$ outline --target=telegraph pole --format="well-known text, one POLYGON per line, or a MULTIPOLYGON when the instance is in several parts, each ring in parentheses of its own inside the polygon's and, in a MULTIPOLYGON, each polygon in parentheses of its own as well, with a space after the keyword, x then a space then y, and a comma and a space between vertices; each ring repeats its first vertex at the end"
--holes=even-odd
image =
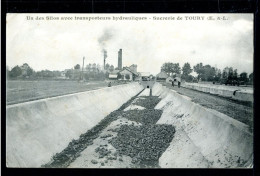
POLYGON ((84 64, 85 57, 84 55, 83 60, 82 73, 82 81, 84 76, 83 74, 84 64))

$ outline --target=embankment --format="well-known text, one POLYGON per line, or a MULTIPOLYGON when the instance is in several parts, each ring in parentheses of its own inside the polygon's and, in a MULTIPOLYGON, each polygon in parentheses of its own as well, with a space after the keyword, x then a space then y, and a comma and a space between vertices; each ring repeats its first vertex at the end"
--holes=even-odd
POLYGON ((8 167, 39 167, 43 164, 47 163, 55 153, 60 152, 74 139, 77 139, 83 133, 84 133, 96 125, 106 116, 113 111, 119 108, 122 104, 126 102, 132 97, 139 93, 144 87, 137 83, 130 83, 132 84, 122 85, 90 91, 51 98, 12 105, 6 107, 6 163, 8 167))
POLYGON ((243 88, 241 87, 234 87, 218 85, 199 84, 195 83, 183 83, 182 86, 183 87, 199 91, 212 94, 214 95, 218 95, 224 97, 231 98, 235 100, 243 101, 248 102, 253 102, 253 88, 252 90, 243 88))
POLYGON ((157 82, 153 87, 153 95, 158 96, 163 99, 157 105, 154 109, 162 109, 163 113, 157 124, 170 124, 174 126, 176 130, 174 137, 170 145, 162 155, 159 160, 159 165, 164 168, 220 168, 253 167, 253 135, 248 130, 248 126, 236 120, 214 110, 208 109, 192 102, 189 98, 179 94, 172 90, 168 89, 157 82))

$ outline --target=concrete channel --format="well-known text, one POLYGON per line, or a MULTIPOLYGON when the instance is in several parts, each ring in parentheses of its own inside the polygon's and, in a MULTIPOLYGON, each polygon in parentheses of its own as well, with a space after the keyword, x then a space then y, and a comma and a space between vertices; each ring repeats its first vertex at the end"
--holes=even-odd
POLYGON ((248 126, 225 115, 216 111, 207 109, 190 101, 190 99, 157 83, 151 82, 146 82, 142 84, 133 83, 63 96, 7 106, 6 129, 6 163, 8 167, 57 167, 80 168, 123 168, 146 167, 177 168, 236 168, 253 167, 253 135, 248 130, 248 126), (79 151, 70 156, 69 152, 74 149, 79 151))

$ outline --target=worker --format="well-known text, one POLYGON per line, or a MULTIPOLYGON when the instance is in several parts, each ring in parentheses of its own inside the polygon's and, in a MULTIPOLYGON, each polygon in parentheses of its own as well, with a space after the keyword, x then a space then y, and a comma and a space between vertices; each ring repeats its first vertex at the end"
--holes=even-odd
POLYGON ((172 81, 172 87, 174 87, 174 81, 172 81))
POLYGON ((108 85, 108 87, 111 87, 111 82, 109 82, 108 85))
POLYGON ((180 88, 180 86, 181 82, 179 80, 178 82, 178 88, 180 88))

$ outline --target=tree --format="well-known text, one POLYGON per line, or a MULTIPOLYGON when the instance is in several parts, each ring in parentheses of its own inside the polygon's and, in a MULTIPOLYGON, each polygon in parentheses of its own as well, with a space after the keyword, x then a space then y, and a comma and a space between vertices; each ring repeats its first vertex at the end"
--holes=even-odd
POLYGON ((223 70, 222 77, 223 79, 227 79, 228 77, 229 68, 227 67, 226 66, 223 70))
POLYGON ((246 72, 242 72, 240 75, 240 81, 248 82, 247 73, 246 72))
POLYGON ((103 72, 99 72, 96 77, 97 80, 105 80, 105 74, 103 72))
POLYGON ((179 63, 176 63, 172 65, 172 75, 173 73, 180 74, 181 70, 180 65, 179 67, 179 63))
POLYGON ((41 73, 43 77, 48 77, 46 78, 54 77, 54 73, 52 71, 48 70, 42 70, 41 73))
POLYGON ((97 66, 95 62, 93 65, 92 63, 92 71, 95 72, 97 71, 97 66))
POLYGON ((15 78, 21 75, 22 74, 22 70, 18 65, 14 67, 10 72, 10 76, 11 78, 15 78))
POLYGON ((201 63, 197 64, 197 65, 193 67, 194 71, 198 74, 198 79, 200 79, 204 73, 203 65, 204 64, 201 63))
POLYGON ((53 71, 53 73, 54 77, 58 77, 61 76, 61 72, 57 70, 55 71, 53 71))
POLYGON ((114 71, 114 66, 112 65, 110 65, 109 70, 110 72, 114 71))
POLYGON ((190 74, 192 71, 191 67, 189 63, 185 63, 183 67, 182 66, 183 75, 187 75, 186 76, 190 74))
POLYGON ((231 66, 228 70, 228 78, 229 80, 233 80, 233 78, 234 72, 232 67, 231 66))
POLYGON ((187 81, 192 81, 192 77, 189 77, 189 75, 192 71, 191 67, 189 63, 185 63, 182 68, 182 73, 183 71, 182 78, 187 81))
POLYGON ((185 81, 190 82, 192 82, 194 79, 195 78, 191 75, 187 75, 187 77, 185 77, 185 81))
POLYGON ((171 71, 172 71, 171 68, 171 64, 169 61, 168 63, 164 63, 161 67, 161 71, 165 72, 166 74, 170 75, 171 71))
POLYGON ((201 79, 203 81, 213 81, 215 80, 216 72, 216 68, 214 67, 209 66, 211 65, 205 65, 204 67, 202 63, 197 64, 195 67, 194 65, 194 70, 198 75, 198 79, 201 79))
POLYGON ((72 77, 72 70, 68 70, 65 74, 66 77, 71 79, 72 77))
POLYGON ((128 81, 130 79, 130 75, 128 74, 126 74, 125 77, 128 81))
POLYGON ((173 63, 167 62, 169 63, 164 63, 161 68, 161 71, 163 71, 170 76, 170 75, 174 73, 179 74, 181 70, 180 65, 179 67, 179 63, 173 63))
POLYGON ((90 76, 90 74, 88 73, 86 73, 83 75, 85 80, 89 80, 90 76))
POLYGON ((107 63, 105 66, 105 68, 107 71, 110 67, 111 66, 107 63))
POLYGON ((210 66, 211 65, 206 65, 202 68, 204 69, 204 74, 202 78, 204 78, 204 81, 214 81, 215 73, 215 68, 210 66))
POLYGON ((109 73, 107 71, 105 74, 105 78, 108 79, 109 77, 109 73))
POLYGON ((221 77, 222 73, 221 75, 221 70, 216 68, 215 69, 215 77, 214 81, 220 81, 221 77))
POLYGON ((27 72, 27 76, 31 76, 33 73, 34 72, 32 68, 30 67, 28 67, 27 72))
POLYGON ((76 70, 80 69, 80 65, 78 64, 74 66, 75 71, 76 70))
POLYGON ((89 73, 91 70, 92 65, 90 64, 89 63, 86 67, 86 69, 89 73))
POLYGON ((97 68, 97 72, 100 72, 101 71, 101 67, 98 63, 96 67, 97 68))
POLYGON ((238 78, 238 76, 237 69, 234 69, 233 76, 233 77, 236 81, 238 78))
POLYGON ((253 74, 252 72, 249 76, 249 79, 250 83, 253 83, 253 74))

